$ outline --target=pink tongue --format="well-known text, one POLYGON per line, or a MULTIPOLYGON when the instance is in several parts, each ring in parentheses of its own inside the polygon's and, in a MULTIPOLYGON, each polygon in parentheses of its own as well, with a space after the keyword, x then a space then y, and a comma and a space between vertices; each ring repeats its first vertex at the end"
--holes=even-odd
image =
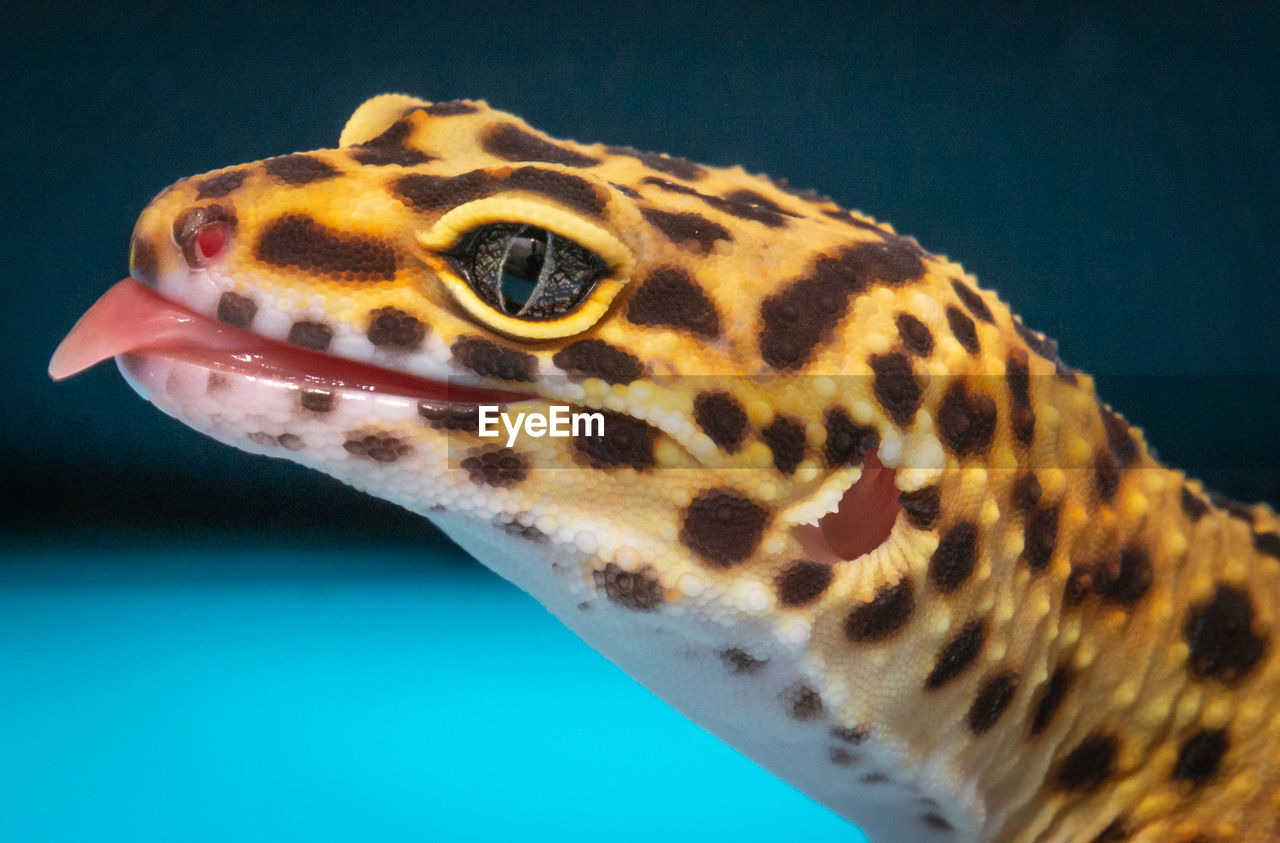
POLYGON ((149 288, 131 279, 125 279, 113 286, 80 319, 55 351, 47 370, 54 380, 61 380, 78 373, 105 359, 129 352, 142 351, 177 351, 195 348, 226 352, 238 350, 251 352, 252 334, 236 330, 195 314, 161 297, 149 288))
POLYGON ((320 386, 352 388, 433 400, 475 403, 509 403, 534 397, 527 393, 461 387, 350 361, 271 340, 194 313, 166 299, 130 278, 113 285, 81 318, 55 351, 47 370, 54 380, 65 379, 108 358, 131 353, 152 353, 186 360, 206 366, 320 386))

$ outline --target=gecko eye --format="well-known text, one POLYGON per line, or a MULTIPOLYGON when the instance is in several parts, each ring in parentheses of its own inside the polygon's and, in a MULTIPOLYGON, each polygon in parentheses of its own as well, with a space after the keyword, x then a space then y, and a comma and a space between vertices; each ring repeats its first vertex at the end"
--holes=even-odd
POLYGON ((485 303, 504 314, 524 320, 536 321, 556 319, 572 311, 586 298, 605 271, 606 265, 599 257, 576 243, 544 229, 522 224, 499 223, 481 227, 467 236, 452 256, 468 284, 485 303))
POLYGON ((193 268, 203 268, 226 249, 235 225, 235 215, 217 204, 190 209, 175 219, 173 230, 174 239, 181 249, 189 265, 193 268))

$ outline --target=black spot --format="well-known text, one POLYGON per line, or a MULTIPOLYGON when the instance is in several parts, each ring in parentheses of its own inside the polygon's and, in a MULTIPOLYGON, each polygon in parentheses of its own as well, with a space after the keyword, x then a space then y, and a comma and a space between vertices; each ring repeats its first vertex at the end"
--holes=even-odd
POLYGON ((866 453, 878 449, 879 437, 873 428, 856 424, 842 407, 832 407, 825 412, 826 440, 824 447, 824 458, 828 466, 860 465, 866 453))
POLYGON ((721 321, 715 306, 705 293, 684 270, 676 267, 662 267, 647 276, 636 291, 627 305, 626 318, 634 324, 668 326, 687 330, 700 336, 713 337, 720 333, 721 321))
POLYGON ((432 161, 435 157, 408 146, 407 142, 412 132, 412 124, 406 119, 401 119, 393 124, 381 134, 357 146, 350 154, 358 163, 374 166, 385 166, 389 165, 412 166, 432 161))
POLYGON ((298 321, 293 323, 287 336, 287 341, 292 344, 315 351, 324 351, 328 349, 332 339, 333 331, 329 326, 323 323, 307 321, 298 321))
POLYGON ((899 312, 896 318, 896 324, 904 349, 913 354, 920 357, 926 357, 933 351, 934 341, 932 334, 926 325, 914 316, 904 312, 899 312))
POLYGON ((975 735, 981 735, 988 731, 1000 718, 1012 700, 1017 686, 1017 675, 1011 672, 1004 672, 988 678, 981 687, 968 713, 967 721, 970 729, 975 735))
POLYGON ((303 449, 304 443, 302 439, 297 435, 285 432, 279 435, 277 439, 280 446, 290 451, 297 451, 303 449))
POLYGON ((710 489, 700 493, 686 509, 680 533, 680 540, 700 558, 716 566, 726 567, 746 560, 754 553, 760 542, 770 517, 768 510, 735 490, 727 489, 710 489))
POLYGON ((940 590, 948 593, 955 590, 970 576, 976 563, 978 533, 976 525, 971 522, 960 522, 945 530, 930 560, 929 571, 930 581, 940 590))
POLYGON ((585 179, 570 174, 533 167, 525 167, 514 170, 504 177, 477 170, 451 177, 416 174, 406 175, 391 183, 391 188, 399 199, 415 209, 430 210, 449 208, 505 190, 522 190, 538 193, 589 214, 599 217, 607 204, 608 196, 585 179))
POLYGON ((1095 733, 1085 739, 1063 759, 1056 772, 1055 779, 1059 786, 1067 791, 1086 792, 1094 791, 1112 775, 1114 762, 1118 749, 1118 740, 1112 735, 1095 733))
POLYGON ((418 403, 418 412, 433 428, 451 430, 467 430, 478 433, 478 406, 474 404, 434 402, 421 399, 418 403))
POLYGON ((860 756, 850 752, 842 747, 829 747, 828 754, 828 758, 832 764, 839 766, 846 767, 852 766, 856 763, 861 760, 860 756))
POLYGON ((657 431, 647 423, 626 415, 601 410, 604 419, 602 435, 579 435, 574 437, 574 445, 578 452, 586 456, 589 464, 597 468, 605 466, 627 466, 639 471, 652 467, 655 463, 654 446, 657 431))
POLYGON ((917 278, 925 271, 918 244, 907 238, 896 238, 891 241, 856 244, 845 248, 833 257, 824 256, 816 260, 809 275, 793 282, 779 293, 766 299, 760 308, 763 326, 760 343, 762 358, 772 367, 786 370, 795 369, 804 364, 818 344, 829 339, 832 330, 844 315, 851 297, 863 293, 873 282, 895 286, 917 278))
POLYGON ((850 610, 844 621, 844 631, 847 638, 853 642, 862 643, 882 641, 892 636, 904 627, 910 619, 915 607, 913 583, 908 576, 893 585, 881 588, 870 601, 859 604, 850 610))
POLYGON ((252 299, 232 292, 224 292, 220 297, 217 307, 216 316, 219 321, 238 328, 247 329, 256 313, 257 305, 252 299))
POLYGON ((586 339, 575 342, 556 352, 552 359, 553 363, 572 377, 597 377, 610 384, 628 384, 642 376, 643 366, 638 358, 601 340, 595 339, 586 339))
POLYGON ((1227 750, 1228 744, 1224 729, 1200 731, 1185 742, 1180 749, 1173 773, 1174 780, 1191 782, 1194 788, 1202 787, 1217 773, 1221 761, 1227 750))
POLYGON ((918 529, 930 529, 936 522, 940 513, 940 489, 936 486, 929 486, 915 491, 905 491, 900 493, 898 499, 900 505, 906 513, 909 523, 918 529))
POLYGON ((498 186, 505 190, 524 190, 541 194, 588 214, 600 217, 609 199, 608 192, 598 188, 586 179, 570 174, 533 167, 526 167, 515 170, 498 186))
POLYGON ((972 355, 977 355, 980 351, 980 345, 973 319, 954 306, 947 306, 946 315, 952 334, 964 349, 972 355))
POLYGON ((200 200, 224 197, 240 187, 249 174, 246 170, 234 169, 194 182, 197 192, 196 199, 200 200))
POLYGON ((1138 447, 1128 424, 1125 419, 1107 407, 1100 406, 1099 410, 1109 448, 1120 470, 1126 469, 1134 463, 1138 456, 1138 447))
POLYGON ((537 370, 537 357, 514 349, 498 345, 488 340, 476 337, 460 337, 453 343, 451 350, 454 362, 482 376, 501 379, 530 382, 534 380, 537 370))
POLYGON ((498 180, 482 170, 475 170, 456 176, 449 177, 423 174, 405 175, 391 183, 391 189, 401 201, 414 208, 428 211, 460 205, 488 195, 498 189, 498 180))
POLYGON ((641 194, 629 187, 613 182, 609 182, 610 186, 617 190, 624 195, 632 199, 640 199, 642 198, 641 194))
POLYGON ((1006 379, 1010 390, 1011 402, 1011 409, 1010 427, 1016 439, 1024 445, 1030 445, 1033 439, 1036 419, 1031 403, 1030 390, 1030 376, 1027 355, 1023 352, 1011 353, 1006 363, 1006 379))
MULTIPOLYGON (((539 530, 535 526, 522 523, 519 517, 501 513, 494 517, 493 524, 502 529, 505 534, 535 543, 544 543, 548 542, 548 536, 539 530)), ((589 604, 579 604, 579 609, 590 608, 589 604)), ((443 506, 438 510, 431 511, 444 511, 443 506)))
POLYGON ((1148 590, 1152 582, 1153 572, 1147 552, 1139 546, 1131 546, 1121 550, 1116 557, 1099 566, 1096 571, 1094 589, 1102 598, 1103 602, 1115 604, 1128 608, 1134 606, 1148 590))
POLYGON ((1063 595, 1064 603, 1071 606, 1079 606, 1088 595, 1090 590, 1092 575, 1089 569, 1083 566, 1077 566, 1073 565, 1070 573, 1064 585, 1063 595))
POLYGON ((332 391, 327 389, 311 388, 303 388, 300 393, 300 404, 302 408, 313 412, 324 413, 331 411, 333 406, 334 398, 332 391))
POLYGON ((1028 512, 1038 504, 1043 494, 1041 485, 1034 473, 1028 472, 1019 476, 1014 485, 1012 499, 1016 508, 1023 512, 1028 512))
POLYGON ((878 772, 872 772, 862 776, 859 781, 864 784, 880 784, 888 782, 889 778, 885 774, 878 772))
POLYGON ((714 207, 739 218, 759 222, 773 228, 779 228, 786 224, 785 218, 798 216, 783 209, 771 200, 756 192, 746 189, 738 189, 722 197, 702 195, 702 198, 714 207))
POLYGON ((426 326, 415 317, 397 308, 391 307, 384 307, 371 312, 369 326, 365 335, 373 345, 404 350, 414 350, 420 346, 427 332, 426 326))
POLYGON ((1122 817, 1114 820, 1105 827, 1098 835, 1094 837, 1091 843, 1119 843, 1127 839, 1129 836, 1126 819, 1122 817))
POLYGON ((997 410, 995 401, 986 393, 978 391, 969 392, 962 382, 954 382, 947 389, 937 413, 938 432, 944 444, 951 452, 960 457, 985 452, 990 445, 996 428, 997 410))
POLYGON ((994 317, 982 297, 974 290, 966 284, 958 280, 952 280, 952 287, 956 294, 964 305, 975 318, 994 325, 994 317))
POLYGON ((874 374, 873 390, 879 402, 898 426, 904 426, 911 422, 920 406, 922 394, 909 360, 901 352, 873 356, 869 361, 874 374))
POLYGON ((706 170, 700 165, 685 159, 657 153, 639 151, 629 147, 610 146, 606 148, 610 154, 623 155, 637 159, 652 169, 668 174, 687 181, 695 181, 706 177, 706 170))
POLYGON ((810 721, 821 718, 825 713, 824 705, 820 696, 816 691, 804 684, 796 684, 787 689, 783 694, 784 699, 788 705, 789 716, 798 721, 810 721))
POLYGON ((394 280, 397 268, 397 253, 389 242, 365 234, 347 235, 330 230, 307 216, 285 215, 269 224, 262 233, 257 245, 256 253, 259 260, 275 266, 285 266, 358 280, 394 280))
POLYGON ((923 823, 933 829, 940 831, 954 831, 954 826, 947 820, 939 814, 931 812, 923 815, 920 818, 923 823))
POLYGON ((1274 532, 1266 532, 1264 533, 1255 533, 1253 539, 1255 550, 1260 553, 1272 557, 1280 562, 1280 533, 1274 532))
POLYGON ((722 197, 727 201, 749 204, 778 213, 794 217, 800 216, 789 211, 764 195, 750 189, 738 189, 722 197))
POLYGON ((299 186, 339 176, 340 171, 323 161, 308 154, 291 154, 267 159, 261 163, 268 175, 278 182, 292 186, 299 186))
POLYGON ((773 454, 775 467, 784 475, 791 475, 802 460, 806 442, 804 425, 795 420, 779 415, 761 433, 762 438, 773 454))
POLYGON ((864 727, 856 727, 834 726, 830 729, 831 736, 835 738, 854 745, 858 745, 864 742, 868 735, 868 730, 864 727))
POLYGON ((593 570, 593 579, 597 588, 602 590, 610 602, 637 611, 647 612, 657 610, 665 601, 664 589, 650 568, 636 572, 627 572, 611 561, 601 570, 593 570))
POLYGON ((1252 507, 1217 493, 1211 492, 1208 497, 1211 504, 1225 511, 1232 517, 1252 524, 1253 518, 1252 507))
POLYGON ((1204 516, 1208 511, 1208 504, 1188 488, 1184 486, 1181 491, 1180 500, 1181 506, 1184 512, 1190 519, 1194 523, 1204 516))
POLYGON ((822 595, 834 580, 834 571, 830 565, 804 560, 794 563, 779 575, 776 582, 779 599, 782 605, 793 607, 805 605, 812 602, 822 595))
POLYGON ((689 212, 675 213, 649 208, 641 208, 641 213, 646 220, 673 241, 679 244, 691 244, 702 254, 709 254, 717 241, 733 242, 732 234, 726 228, 698 214, 689 212))
POLYGON ((846 209, 823 209, 821 214, 862 230, 869 231, 884 237, 890 238, 894 236, 889 232, 873 223, 856 217, 846 209))
POLYGON ((924 687, 928 690, 933 690, 941 687, 967 670, 981 652, 985 639, 985 629, 982 621, 972 621, 964 626, 939 652, 935 665, 926 679, 924 687))
POLYGON ((478 112, 478 108, 470 102, 463 100, 450 100, 433 103, 426 106, 417 106, 410 110, 421 110, 427 115, 440 117, 465 115, 478 112))
POLYGON ((723 392, 701 393, 695 398, 694 405, 695 419, 707 436, 719 447, 728 453, 737 453, 744 437, 748 420, 745 412, 737 401, 730 394, 723 392))
POLYGON ((1041 357, 1057 365, 1061 364, 1056 341, 1032 330, 1018 319, 1013 320, 1015 330, 1032 351, 1041 357))
POLYGON ((1110 501, 1114 498, 1121 479, 1119 466, 1114 456, 1109 450, 1101 449, 1094 454, 1094 481, 1099 499, 1104 502, 1110 501))
POLYGON ((187 264, 193 268, 201 268, 205 263, 205 259, 201 253, 198 244, 198 236, 201 230, 215 223, 222 223, 233 233, 237 227, 238 220, 232 208, 216 204, 187 209, 176 216, 172 229, 174 241, 180 246, 187 264))
POLYGON ((1211 600, 1192 607, 1182 631, 1190 647, 1189 662, 1192 672, 1201 677, 1212 677, 1225 682, 1232 682, 1248 675, 1263 657, 1265 650, 1265 639, 1253 631, 1254 610, 1249 596, 1245 591, 1219 583, 1211 600))
POLYGON ((504 488, 514 487, 526 479, 528 470, 526 458, 509 448, 498 448, 480 451, 462 460, 459 467, 468 472, 469 478, 472 483, 504 488))
POLYGON ((344 449, 352 456, 362 458, 381 463, 389 463, 394 462, 400 457, 409 455, 413 453, 413 447, 397 438, 391 436, 348 434, 354 437, 344 442, 344 449))
POLYGON ((726 668, 731 674, 740 675, 749 675, 757 673, 767 665, 767 659, 757 659, 740 648, 730 648, 720 652, 719 655, 726 668))
POLYGON ((542 162, 571 167, 591 167, 601 162, 597 159, 547 141, 511 123, 499 123, 482 134, 481 142, 484 149, 496 157, 509 161, 542 162))
POLYGON ((260 431, 256 431, 247 434, 248 439, 258 445, 265 447, 277 447, 279 443, 276 437, 265 432, 260 431))
POLYGON ((714 208, 737 217, 762 223, 772 228, 783 227, 786 223, 784 216, 798 216, 783 209, 775 203, 758 193, 748 190, 738 190, 724 196, 708 195, 686 185, 674 183, 662 178, 650 176, 643 179, 643 183, 657 186, 666 191, 698 198, 714 208))
POLYGON ((129 272, 131 277, 145 285, 154 285, 158 278, 158 254, 151 240, 144 235, 135 234, 131 241, 130 264, 129 272))
POLYGON ((1055 548, 1059 525, 1059 508, 1055 505, 1038 506, 1027 515, 1025 525, 1023 559, 1033 571, 1041 571, 1050 561, 1055 548))

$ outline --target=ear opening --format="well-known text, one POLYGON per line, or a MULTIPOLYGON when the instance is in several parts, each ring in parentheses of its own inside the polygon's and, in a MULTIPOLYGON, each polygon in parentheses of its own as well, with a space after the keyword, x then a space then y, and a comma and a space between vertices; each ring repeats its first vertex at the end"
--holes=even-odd
POLYGON ((853 559, 875 550, 888 539, 901 508, 895 483, 895 471, 884 466, 872 450, 865 455, 862 475, 845 492, 836 510, 825 515, 815 524, 801 525, 795 528, 795 534, 813 561, 830 564, 853 559))
POLYGON ((383 94, 367 100, 358 107, 346 124, 339 138, 339 147, 343 148, 356 145, 372 139, 383 133, 390 125, 403 116, 404 112, 414 107, 430 105, 429 101, 403 94, 383 94))

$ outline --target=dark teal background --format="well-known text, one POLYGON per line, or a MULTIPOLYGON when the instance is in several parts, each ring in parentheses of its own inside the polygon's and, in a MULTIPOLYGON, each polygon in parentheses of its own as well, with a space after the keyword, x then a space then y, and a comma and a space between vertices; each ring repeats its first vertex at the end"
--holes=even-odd
POLYGON ((138 400, 109 365, 54 386, 43 373, 52 348, 95 297, 125 274, 128 232, 148 198, 178 177, 279 153, 333 145, 348 114, 368 95, 400 90, 432 99, 482 97, 556 136, 630 145, 781 176, 873 214, 965 264, 1035 326, 1058 338, 1067 362, 1099 375, 1101 394, 1146 431, 1163 456, 1236 498, 1280 501, 1280 212, 1280 82, 1275 4, 1038 6, 942 4, 603 4, 593 9, 520 2, 470 5, 205 3, 104 8, 54 4, 0 12, 0 106, 5 406, 0 436, 0 839, 571 839, 839 837, 845 826, 680 719, 580 644, 535 605, 450 547, 426 522, 289 464, 249 457, 199 437, 138 400))

